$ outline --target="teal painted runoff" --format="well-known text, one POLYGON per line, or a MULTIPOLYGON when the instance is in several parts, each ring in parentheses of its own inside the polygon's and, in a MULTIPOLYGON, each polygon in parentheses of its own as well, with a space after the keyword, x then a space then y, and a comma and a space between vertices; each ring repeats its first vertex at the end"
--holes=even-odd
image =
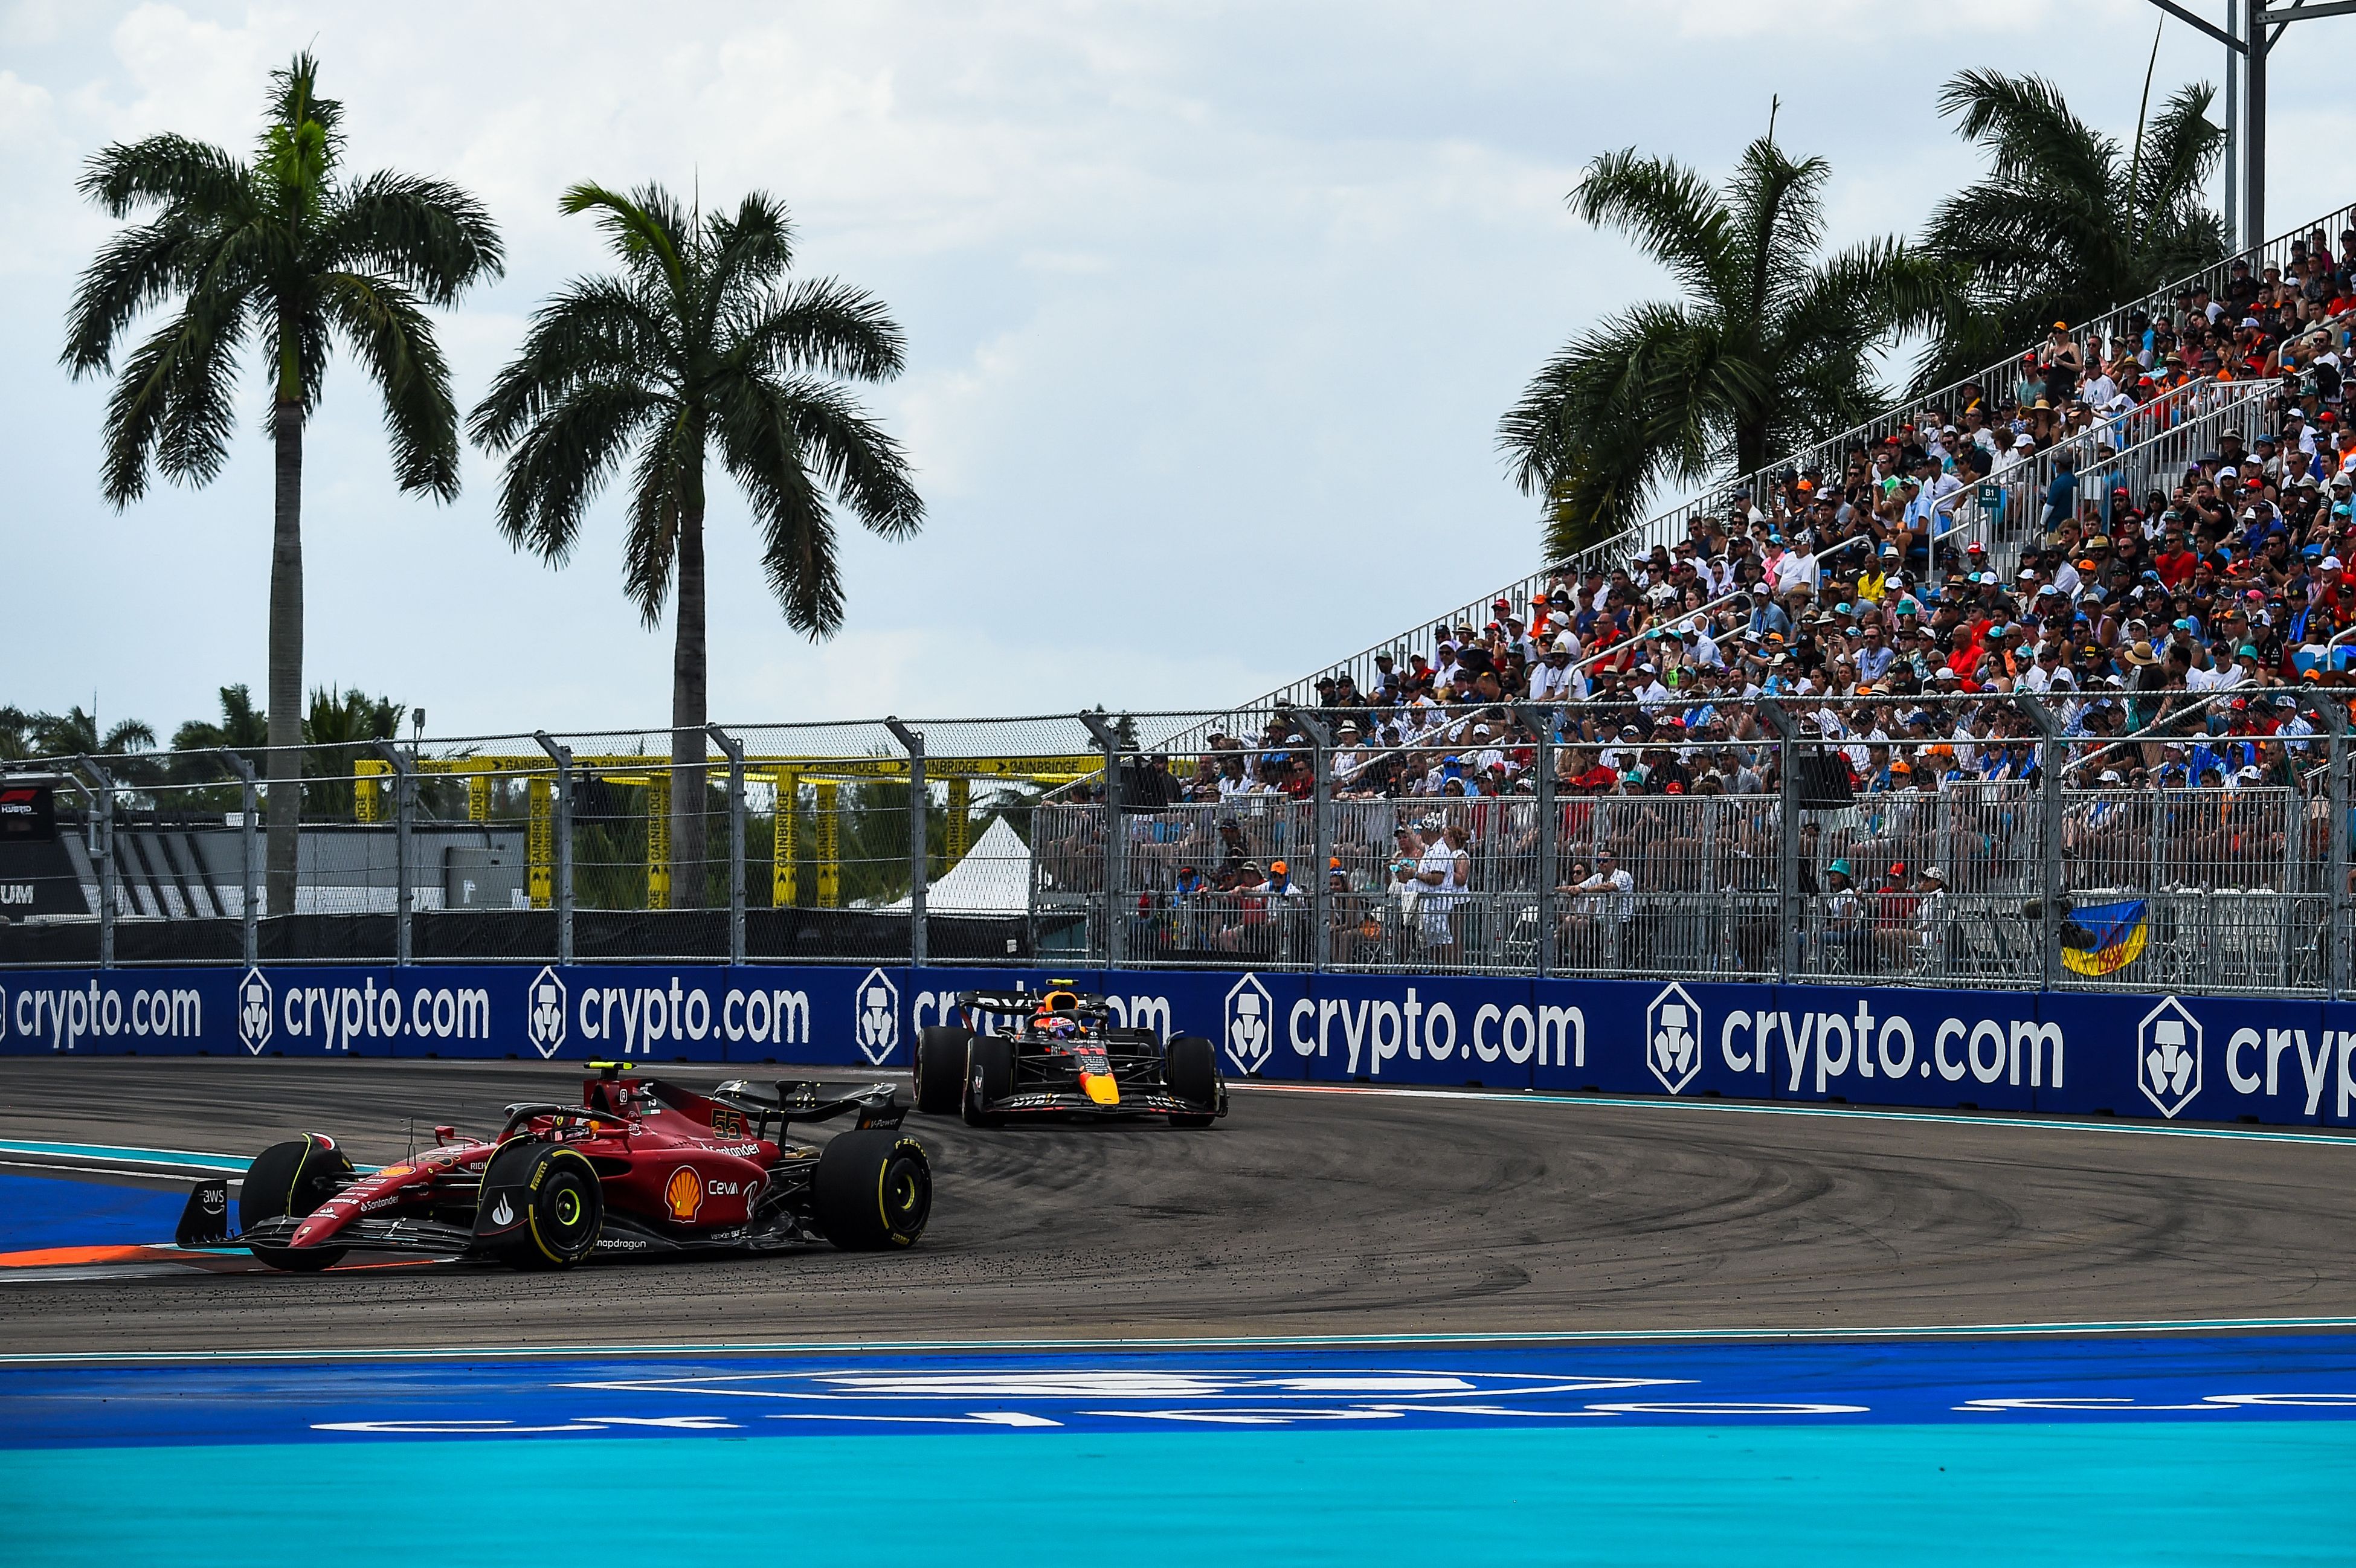
POLYGON ((276 1560, 318 1568, 391 1568, 432 1558, 530 1562, 945 1563, 1301 1564, 1570 1563, 1842 1566, 2349 1562, 2352 1535, 2345 1500, 2356 1492, 2356 1423, 2279 1422, 2224 1427, 2183 1424, 1963 1426, 1564 1428, 1395 1434, 1223 1431, 1098 1435, 1027 1432, 922 1436, 477 1442, 28 1451, 0 1454, 11 1564, 209 1568, 276 1560))

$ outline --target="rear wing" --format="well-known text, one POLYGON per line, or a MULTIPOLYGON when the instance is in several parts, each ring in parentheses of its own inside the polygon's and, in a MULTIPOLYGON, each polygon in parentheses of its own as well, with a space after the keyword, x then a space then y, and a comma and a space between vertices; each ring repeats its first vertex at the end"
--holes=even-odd
POLYGON ((856 1113, 856 1129, 900 1127, 908 1109, 898 1101, 896 1085, 880 1083, 848 1089, 819 1081, 777 1081, 771 1094, 763 1094, 746 1080, 731 1080, 717 1085, 711 1097, 741 1112, 755 1121, 754 1136, 766 1138, 768 1120, 775 1117, 780 1136, 790 1123, 817 1123, 856 1113))

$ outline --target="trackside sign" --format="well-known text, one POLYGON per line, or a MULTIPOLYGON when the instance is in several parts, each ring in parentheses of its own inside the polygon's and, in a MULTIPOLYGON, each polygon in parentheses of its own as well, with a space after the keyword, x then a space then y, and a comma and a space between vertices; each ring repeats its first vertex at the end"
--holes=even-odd
MULTIPOLYGON (((1080 972, 1078 984, 1107 996, 1116 1021, 1161 1033, 1205 1036, 1235 1078, 1445 1084, 1683 1097, 1709 1096, 2091 1114, 2164 1119, 2356 1125, 2356 1004, 2234 997, 1762 985, 1116 970, 1080 972)), ((919 1030, 956 1020, 955 994, 970 987, 1043 987, 1045 971, 770 966, 518 965, 0 972, 0 1052, 451 1057, 835 1065, 851 1073, 906 1072, 919 1030)))

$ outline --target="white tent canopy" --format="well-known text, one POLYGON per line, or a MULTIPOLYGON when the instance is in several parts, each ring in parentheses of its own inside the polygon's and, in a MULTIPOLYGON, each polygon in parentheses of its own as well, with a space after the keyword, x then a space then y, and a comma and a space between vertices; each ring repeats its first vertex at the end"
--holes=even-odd
MULTIPOLYGON (((987 830, 960 860, 931 885, 927 891, 927 913, 1005 916, 1027 914, 1031 903, 1032 856, 1027 846, 1002 817, 994 817, 987 830)), ((908 911, 913 901, 905 897, 884 907, 891 911, 908 911)))

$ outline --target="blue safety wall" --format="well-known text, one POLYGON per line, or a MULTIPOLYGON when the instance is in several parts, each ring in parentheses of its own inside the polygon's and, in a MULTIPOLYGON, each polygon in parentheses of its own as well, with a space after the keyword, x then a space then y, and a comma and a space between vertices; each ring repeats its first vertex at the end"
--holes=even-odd
POLYGON ((2200 997, 1738 984, 1114 970, 1050 970, 618 965, 10 971, 0 975, 0 1051, 302 1056, 331 1054, 811 1064, 905 1071, 917 1029, 951 1017, 954 993, 971 987, 1038 988, 1057 972, 1112 998, 1125 1020, 1216 1040, 1231 1073, 1273 1080, 1462 1085, 1655 1095, 1736 1097, 2288 1124, 2356 1125, 2356 1004, 2200 997))

